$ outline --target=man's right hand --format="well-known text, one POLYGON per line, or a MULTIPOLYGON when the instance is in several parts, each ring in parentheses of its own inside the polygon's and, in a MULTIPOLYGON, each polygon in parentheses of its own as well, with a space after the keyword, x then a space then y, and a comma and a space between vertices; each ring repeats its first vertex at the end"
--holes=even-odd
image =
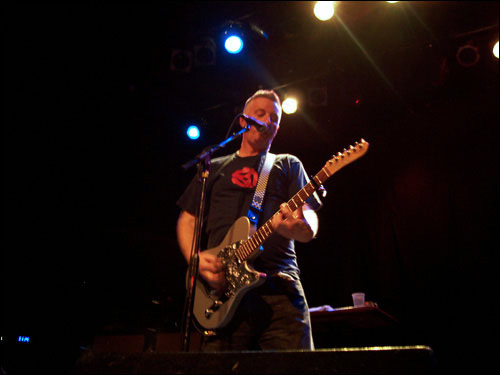
MULTIPOLYGON (((215 255, 201 251, 199 258, 199 274, 217 294, 221 294, 226 290, 227 284, 223 266, 221 260, 215 255)), ((179 246, 184 257, 189 264, 191 254, 191 247, 193 240, 193 236, 195 224, 195 216, 187 211, 182 211, 179 216, 177 227, 177 235, 179 246)))
POLYGON ((201 251, 199 255, 199 275, 207 282, 210 287, 216 291, 216 294, 222 294, 227 287, 227 282, 226 280, 224 268, 220 259, 216 255, 201 251))

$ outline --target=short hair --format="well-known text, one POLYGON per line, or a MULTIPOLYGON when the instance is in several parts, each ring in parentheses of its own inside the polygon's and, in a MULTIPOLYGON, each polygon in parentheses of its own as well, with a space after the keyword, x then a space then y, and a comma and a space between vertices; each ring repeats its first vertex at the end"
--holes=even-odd
POLYGON ((249 103, 255 99, 259 97, 263 97, 268 99, 278 104, 278 105, 281 111, 281 101, 277 93, 276 92, 272 90, 267 90, 261 89, 257 91, 250 97, 249 97, 245 103, 244 108, 246 108, 249 103))

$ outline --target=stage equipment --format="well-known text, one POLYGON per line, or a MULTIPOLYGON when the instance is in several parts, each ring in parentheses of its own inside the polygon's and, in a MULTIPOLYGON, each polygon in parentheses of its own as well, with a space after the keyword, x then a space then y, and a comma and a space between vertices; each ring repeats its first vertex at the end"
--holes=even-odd
POLYGON ((292 114, 296 112, 298 108, 298 101, 296 98, 292 97, 288 97, 283 101, 282 106, 283 112, 287 114, 292 114))
POLYGON ((194 62, 196 66, 210 66, 215 65, 216 61, 216 45, 213 39, 208 37, 204 38, 194 45, 194 62))
POLYGON ((308 91, 308 104, 313 107, 319 107, 326 106, 328 103, 328 95, 327 88, 325 87, 316 87, 314 88, 309 88, 308 91))
POLYGON ((475 65, 479 62, 480 57, 479 48, 472 43, 468 42, 458 48, 456 55, 457 60, 460 65, 467 68, 471 67, 475 65))
POLYGON ((243 35, 243 30, 242 26, 238 23, 230 22, 224 31, 223 36, 223 41, 225 49, 228 53, 233 54, 238 54, 242 51, 244 46, 243 35))
POLYGON ((402 346, 396 347, 343 348, 311 351, 264 351, 189 353, 178 352, 162 353, 119 353, 115 352, 99 353, 88 351, 82 354, 73 370, 72 374, 160 374, 285 374, 334 374, 338 375, 347 374, 392 374, 396 375, 415 374, 432 374, 434 370, 434 361, 432 349, 426 346, 402 346))
POLYGON ((194 140, 195 140, 199 139, 200 135, 200 131, 198 127, 195 125, 190 125, 187 130, 186 133, 189 139, 194 140))
POLYGON ((330 19, 334 16, 334 1, 317 1, 315 5, 314 6, 314 14, 318 20, 322 21, 326 21, 330 19))
POLYGON ((190 72, 192 67, 192 52, 187 50, 173 49, 171 55, 170 64, 170 68, 172 71, 185 72, 190 72))

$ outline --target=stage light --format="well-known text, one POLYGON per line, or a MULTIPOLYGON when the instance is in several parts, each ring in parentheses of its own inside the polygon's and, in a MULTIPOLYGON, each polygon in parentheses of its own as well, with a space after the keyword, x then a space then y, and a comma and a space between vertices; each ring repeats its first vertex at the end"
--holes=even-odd
POLYGON ((173 71, 189 72, 192 67, 192 52, 190 51, 176 49, 172 51, 170 63, 170 69, 173 71))
POLYGON ((308 104, 313 107, 326 106, 328 102, 328 97, 327 88, 325 87, 312 87, 308 89, 308 104))
POLYGON ((224 46, 227 52, 231 54, 237 54, 241 52, 244 44, 242 38, 236 35, 232 35, 227 37, 224 43, 224 46))
POLYGON ((292 114, 296 112, 298 108, 298 102, 296 98, 292 97, 288 97, 283 101, 282 106, 283 112, 287 114, 292 114))
POLYGON ((243 36, 243 27, 241 24, 231 21, 225 28, 223 36, 223 43, 225 48, 228 53, 232 54, 236 54, 240 53, 243 49, 244 45, 243 36))
POLYGON ((216 45, 213 39, 208 37, 201 40, 194 45, 194 61, 196 66, 204 66, 215 65, 216 59, 216 45))
POLYGON ((332 18, 334 14, 334 1, 317 1, 314 7, 314 13, 316 17, 317 18, 322 21, 326 21, 332 18))
POLYGON ((499 57, 499 41, 497 41, 494 46, 492 51, 494 56, 498 59, 499 57))
POLYGON ((200 132, 199 128, 195 125, 190 125, 187 130, 186 133, 189 139, 194 140, 198 139, 200 136, 200 132))
POLYGON ((463 45, 457 50, 456 57, 459 64, 464 67, 468 68, 473 66, 477 64, 480 58, 479 50, 476 46, 471 43, 466 43, 468 44, 463 45))

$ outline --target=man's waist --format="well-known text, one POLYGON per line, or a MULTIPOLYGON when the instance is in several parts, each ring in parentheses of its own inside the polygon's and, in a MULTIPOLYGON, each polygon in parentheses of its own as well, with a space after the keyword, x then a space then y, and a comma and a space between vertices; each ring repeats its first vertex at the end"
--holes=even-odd
POLYGON ((287 294, 296 294, 298 289, 302 287, 299 279, 294 277, 290 274, 284 271, 280 271, 272 274, 268 274, 264 283, 259 287, 254 290, 258 293, 266 295, 287 294))

